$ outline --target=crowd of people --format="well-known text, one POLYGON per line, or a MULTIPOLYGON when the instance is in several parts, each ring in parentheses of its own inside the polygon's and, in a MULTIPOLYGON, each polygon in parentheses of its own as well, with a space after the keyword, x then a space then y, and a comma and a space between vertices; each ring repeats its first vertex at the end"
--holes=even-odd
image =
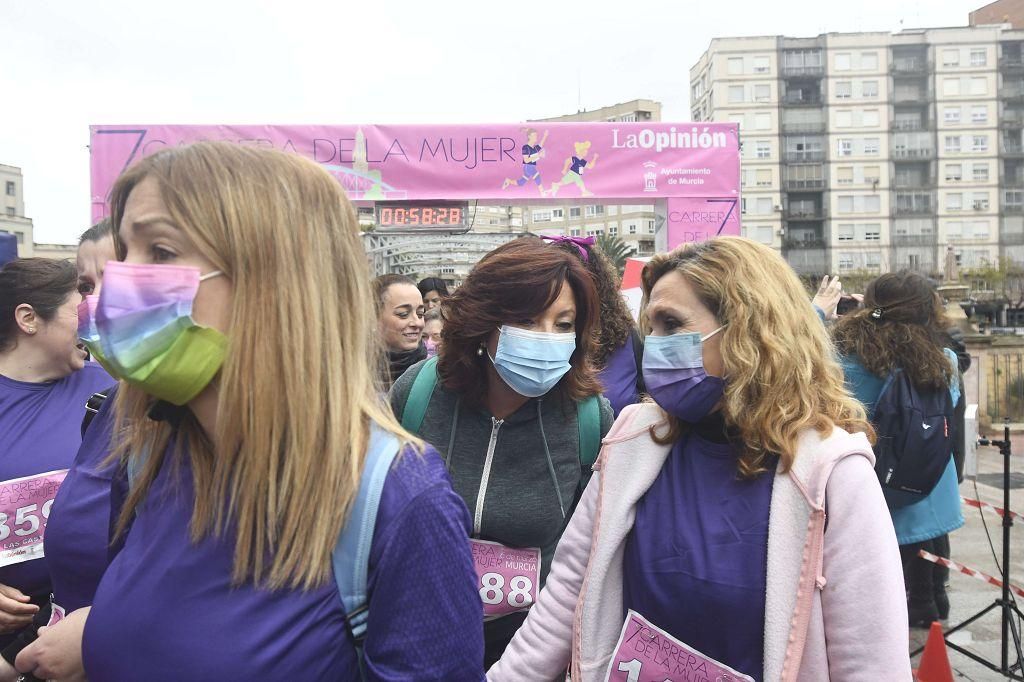
POLYGON ((721 237, 655 256, 644 268, 641 320, 635 322, 621 295, 616 269, 591 238, 522 236, 488 253, 453 292, 440 278, 370 277, 354 210, 336 181, 312 161, 273 151, 207 142, 160 151, 125 170, 110 194, 110 218, 82 234, 76 264, 44 259, 12 260, 0 272, 0 680, 557 680, 594 681, 640 669, 623 640, 631 621, 644 623, 645 646, 660 648, 668 680, 674 641, 744 680, 909 680, 908 628, 949 616, 946 573, 916 556, 919 549, 949 557, 949 533, 961 525, 956 454, 943 439, 935 482, 914 494, 880 484, 875 457, 891 451, 893 384, 962 405, 961 371, 938 295, 929 281, 913 273, 884 274, 866 288, 861 305, 840 315, 841 283, 827 278, 812 301, 790 267, 772 249, 739 237, 721 237), (493 567, 515 556, 515 576, 493 567))

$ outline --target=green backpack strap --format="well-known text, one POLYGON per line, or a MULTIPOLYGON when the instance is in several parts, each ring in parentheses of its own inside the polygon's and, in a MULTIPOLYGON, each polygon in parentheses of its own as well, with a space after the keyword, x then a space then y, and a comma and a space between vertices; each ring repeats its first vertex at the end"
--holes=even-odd
POLYGON ((591 396, 577 403, 579 436, 579 458, 589 480, 590 471, 598 456, 600 450, 601 436, 601 425, 599 400, 597 396, 591 396))
POLYGON ((415 378, 406 402, 401 419, 402 428, 411 433, 418 433, 438 379, 437 370, 437 356, 426 361, 415 378))

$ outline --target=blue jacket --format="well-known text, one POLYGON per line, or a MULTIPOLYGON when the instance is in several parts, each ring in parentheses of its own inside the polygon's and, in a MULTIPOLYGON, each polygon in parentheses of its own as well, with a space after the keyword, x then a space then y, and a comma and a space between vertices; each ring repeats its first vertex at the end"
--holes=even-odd
MULTIPOLYGON (((929 495, 919 502, 900 508, 890 509, 899 545, 912 544, 934 538, 955 530, 964 524, 956 468, 951 454, 947 467, 936 486, 929 495)), ((864 405, 871 416, 884 383, 884 378, 871 374, 855 356, 841 358, 848 390, 864 405)), ((955 381, 949 391, 954 404, 959 400, 959 384, 955 381)), ((957 368, 956 354, 946 348, 945 353, 957 368)))

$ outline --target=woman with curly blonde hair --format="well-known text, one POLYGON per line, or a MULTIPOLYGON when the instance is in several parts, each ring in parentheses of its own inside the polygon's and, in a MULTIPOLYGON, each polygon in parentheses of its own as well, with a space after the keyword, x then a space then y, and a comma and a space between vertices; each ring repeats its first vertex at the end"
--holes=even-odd
POLYGON ((560 543, 548 581, 528 619, 488 677, 492 680, 553 679, 568 666, 574 681, 604 680, 607 672, 671 674, 719 668, 736 678, 762 680, 911 679, 899 554, 885 502, 873 470, 872 431, 862 407, 846 391, 827 333, 806 301, 800 282, 778 254, 752 241, 728 236, 654 257, 643 274, 645 346, 642 371, 653 402, 626 407, 606 439, 592 479, 560 543))

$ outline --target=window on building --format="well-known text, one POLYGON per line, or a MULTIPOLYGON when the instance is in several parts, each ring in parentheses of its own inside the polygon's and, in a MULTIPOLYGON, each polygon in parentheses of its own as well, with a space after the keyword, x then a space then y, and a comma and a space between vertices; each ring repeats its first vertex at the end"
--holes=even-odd
POLYGON ((880 182, 880 166, 872 165, 864 166, 863 171, 864 182, 868 184, 876 184, 880 182))
POLYGON ((987 107, 982 105, 983 106, 973 106, 971 109, 971 119, 973 123, 983 123, 987 122, 987 115, 988 111, 987 107))
POLYGON ((881 227, 879 223, 868 223, 863 225, 864 241, 880 241, 880 235, 881 227))
POLYGON ((15 216, 16 214, 16 208, 11 206, 7 206, 9 207, 6 207, 6 214, 9 216, 15 216))
POLYGON ((867 252, 865 255, 865 266, 870 269, 876 269, 881 267, 881 254, 878 252, 867 252))
POLYGON ((758 141, 756 144, 756 157, 759 159, 767 159, 771 157, 771 145, 769 141, 758 141))
POLYGON ((728 91, 728 99, 729 103, 742 103, 744 100, 744 86, 740 85, 735 86, 729 86, 728 91))
POLYGON ((989 197, 987 192, 975 192, 972 196, 972 206, 973 210, 981 211, 989 209, 989 197))
POLYGON ((728 75, 742 75, 744 70, 744 62, 743 58, 728 58, 728 75))
POLYGON ((959 135, 948 135, 944 137, 944 148, 947 153, 959 153, 961 150, 961 139, 959 135))
POLYGON ((867 110, 863 111, 862 124, 865 127, 876 127, 880 124, 879 111, 873 108, 872 110, 867 110))
POLYGON ((753 72, 760 74, 769 73, 770 69, 770 62, 768 56, 755 56, 753 59, 753 72))
POLYGON ((983 95, 987 94, 987 79, 983 77, 978 78, 971 78, 969 82, 969 91, 971 95, 983 95))
POLYGON ((946 224, 946 235, 947 239, 962 239, 963 235, 963 223, 960 221, 951 221, 946 224))
POLYGON ((880 195, 867 195, 863 197, 864 203, 864 213, 878 213, 880 210, 880 195))
POLYGON ((880 151, 880 142, 879 138, 864 138, 864 154, 869 156, 874 155, 878 155, 880 151))
POLYGON ((945 180, 948 182, 958 182, 962 180, 962 164, 945 164, 945 180))
POLYGON ((728 118, 729 122, 737 124, 741 130, 745 125, 745 114, 730 114, 728 118))
POLYGON ((972 237, 979 240, 988 240, 990 233, 990 228, 988 222, 975 222, 973 226, 972 237))
POLYGON ((756 203, 756 213, 759 215, 767 215, 772 213, 772 199, 769 197, 758 197, 756 203))
POLYGON ((880 209, 880 199, 879 195, 840 195, 838 199, 838 210, 841 214, 864 213, 877 213, 880 209))
POLYGON ((581 215, 581 207, 570 207, 569 212, 569 218, 579 218, 581 215))
POLYGON ((564 209, 559 208, 557 209, 552 209, 551 214, 552 212, 552 220, 562 220, 564 217, 564 209))
POLYGON ((855 232, 855 228, 853 224, 838 224, 837 240, 840 242, 850 242, 854 240, 855 232))
POLYGON ((544 211, 533 211, 532 216, 532 221, 536 223, 543 222, 551 222, 551 210, 546 210, 544 211))
POLYGON ((854 180, 853 166, 838 166, 836 169, 836 180, 837 184, 852 184, 854 180))
POLYGON ((848 270, 853 268, 854 264, 854 259, 853 254, 847 253, 841 253, 838 257, 838 266, 840 270, 848 270))
POLYGON ((774 229, 770 226, 758 226, 756 229, 756 240, 763 244, 770 245, 774 242, 774 229))
POLYGON ((766 130, 771 128, 771 118, 769 113, 756 113, 754 119, 754 127, 758 130, 766 130))
POLYGON ((948 107, 944 109, 944 119, 946 123, 955 124, 960 123, 961 117, 961 111, 960 107, 948 107))
POLYGON ((947 78, 943 80, 943 96, 956 96, 960 95, 960 78, 947 78))
POLYGON ((864 71, 873 71, 878 69, 878 54, 875 52, 862 52, 860 56, 860 69, 864 71))
POLYGON ((588 217, 592 217, 596 215, 604 215, 604 205, 589 205, 585 207, 585 215, 588 217))
POLYGON ((852 81, 837 81, 835 84, 835 97, 838 99, 847 99, 852 97, 852 81))
POLYGON ((867 80, 862 82, 862 98, 869 99, 877 98, 879 94, 879 86, 878 81, 872 80, 867 80))
POLYGON ((987 135, 974 135, 972 138, 972 152, 984 152, 988 150, 988 140, 987 135))
POLYGON ((989 166, 985 163, 974 163, 972 169, 972 177, 975 182, 987 182, 989 179, 989 166))
POLYGON ((761 187, 772 187, 772 174, 771 169, 756 169, 756 186, 761 187))
POLYGON ((755 84, 754 89, 754 102, 768 102, 771 98, 771 92, 770 85, 766 84, 755 84))
POLYGON ((835 71, 849 71, 851 68, 851 57, 850 53, 837 53, 835 56, 835 71))
POLYGON ((960 59, 960 51, 957 49, 948 49, 943 51, 943 55, 942 62, 944 67, 958 66, 960 59))
POLYGON ((848 110, 838 110, 836 114, 835 124, 837 128, 847 128, 852 127, 852 111, 848 110))
POLYGON ((609 226, 608 230, 608 234, 611 236, 617 236, 618 234, 618 226, 609 226))
POLYGON ((629 223, 627 226, 627 230, 628 234, 633 235, 637 234, 637 224, 633 223, 629 223))
POLYGON ((16 196, 16 183, 13 181, 6 181, 6 196, 16 196))
POLYGON ((746 214, 747 212, 747 201, 746 197, 741 197, 741 214, 746 214))
POLYGON ((841 139, 843 138, 837 140, 837 156, 842 157, 848 157, 853 155, 853 144, 851 139, 841 139))
POLYGON ((647 220, 646 223, 647 233, 651 234, 655 234, 655 220, 647 220))
POLYGON ((578 228, 573 228, 571 229, 570 230, 570 235, 573 236, 581 236, 581 230, 578 228))
POLYGON ((985 49, 972 49, 970 52, 970 66, 975 67, 986 66, 987 62, 987 54, 985 49))
POLYGON ((962 203, 963 195, 960 193, 950 193, 946 195, 946 207, 947 211, 958 211, 962 210, 962 203))

